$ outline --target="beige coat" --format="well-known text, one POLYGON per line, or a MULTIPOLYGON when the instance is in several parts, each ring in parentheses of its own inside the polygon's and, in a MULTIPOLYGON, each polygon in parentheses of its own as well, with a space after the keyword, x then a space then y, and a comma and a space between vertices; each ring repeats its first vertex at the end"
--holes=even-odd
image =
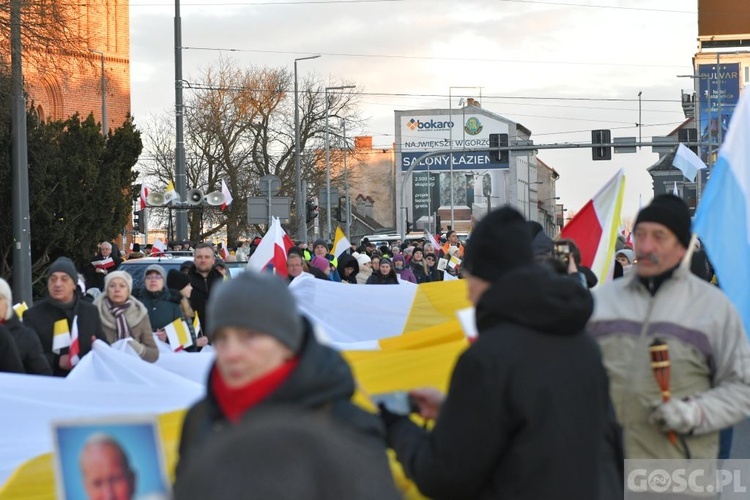
MULTIPOLYGON (((158 358, 159 352, 154 339, 147 308, 139 301, 132 296, 128 299, 132 304, 125 313, 126 320, 131 329, 132 337, 131 345, 141 358, 149 362, 155 362, 158 358)), ((107 341, 111 344, 118 340, 116 324, 114 316, 109 310, 105 294, 102 294, 95 299, 94 304, 98 309, 100 316, 103 330, 107 338, 107 341)))
POLYGON ((619 421, 624 430, 625 459, 683 459, 682 453, 670 443, 667 435, 648 421, 649 414, 661 401, 661 394, 650 366, 649 345, 657 337, 667 343, 671 362, 671 392, 673 398, 694 398, 702 411, 702 422, 686 439, 693 458, 717 458, 720 431, 750 417, 750 348, 739 314, 722 291, 691 274, 688 269, 680 267, 659 289, 653 298, 640 282, 635 270, 627 277, 605 284, 594 291, 595 308, 587 329, 599 342, 605 367, 610 377, 610 391, 619 421))

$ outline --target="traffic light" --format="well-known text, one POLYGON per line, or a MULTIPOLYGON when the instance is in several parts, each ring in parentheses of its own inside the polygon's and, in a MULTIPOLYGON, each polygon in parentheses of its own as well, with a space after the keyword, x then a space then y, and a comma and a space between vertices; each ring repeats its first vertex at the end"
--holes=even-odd
MULTIPOLYGON (((509 143, 509 134, 489 134, 489 144, 490 148, 504 147, 508 147, 509 143)), ((509 163, 509 150, 490 150, 489 153, 490 163, 509 163)))
POLYGON ((312 222, 318 215, 318 205, 312 200, 308 200, 306 204, 306 219, 307 223, 312 222))
MULTIPOLYGON (((693 128, 683 128, 678 130, 678 142, 683 143, 697 143, 698 141, 697 129, 693 128)), ((691 145, 687 147, 692 151, 698 155, 698 145, 691 145)))
POLYGON ((406 233, 411 233, 413 229, 413 223, 412 223, 407 220, 406 223, 406 233))
POLYGON ((611 160, 612 156, 611 147, 599 147, 598 144, 611 144, 611 130, 602 129, 600 130, 592 130, 592 159, 596 161, 599 160, 611 160))
POLYGON ((141 233, 142 231, 142 222, 141 218, 142 216, 142 212, 143 211, 139 210, 133 212, 133 229, 135 233, 141 233))
POLYGON ((334 209, 334 213, 335 219, 339 222, 346 222, 346 211, 345 207, 346 201, 345 203, 346 198, 339 198, 338 207, 334 209), (342 204, 342 200, 344 200, 343 202, 342 204))

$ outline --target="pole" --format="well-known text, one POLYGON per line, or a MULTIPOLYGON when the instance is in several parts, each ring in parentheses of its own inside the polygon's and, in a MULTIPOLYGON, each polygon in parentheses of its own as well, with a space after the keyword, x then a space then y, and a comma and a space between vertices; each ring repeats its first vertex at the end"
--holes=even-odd
MULTIPOLYGON (((175 13, 174 26, 175 48, 175 93, 176 135, 175 164, 175 189, 180 199, 183 200, 186 192, 185 154, 184 143, 184 125, 183 121, 184 115, 184 111, 182 87, 183 83, 182 74, 182 54, 181 49, 182 43, 181 28, 180 5, 180 0, 175 0, 175 13)), ((182 241, 187 239, 187 215, 185 211, 178 209, 176 215, 177 235, 177 239, 182 241)))
POLYGON ((301 241, 306 241, 307 226, 306 221, 306 214, 305 191, 302 187, 300 148, 299 114, 298 91, 298 81, 297 62, 303 60, 315 59, 321 57, 318 55, 294 59, 294 86, 295 128, 295 178, 296 200, 297 228, 297 239, 301 241))
POLYGON ((33 305, 30 236, 30 223, 26 115, 26 105, 23 89, 21 18, 21 8, 22 0, 11 0, 10 5, 11 37, 11 151, 13 187, 12 192, 13 224, 13 264, 12 268, 13 284, 13 296, 17 302, 26 302, 29 306, 33 305))
POLYGON ((643 141, 642 140, 642 91, 639 91, 638 96, 639 107, 638 114, 638 124, 639 138, 639 142, 643 141))
POLYGON ((722 79, 720 67, 720 55, 721 54, 717 53, 717 69, 716 73, 717 79, 717 102, 718 124, 718 134, 717 155, 723 141, 723 128, 722 105, 723 98, 722 93, 722 79))
MULTIPOLYGON (((308 243, 308 225, 306 217, 307 213, 306 206, 307 208, 306 199, 305 200, 305 214, 303 217, 303 231, 302 235, 303 237, 301 241, 304 243, 308 243)), ((307 193, 307 182, 304 180, 301 181, 302 189, 302 193, 307 193)))
POLYGON ((454 169, 453 152, 452 131, 453 127, 452 116, 452 88, 449 88, 449 148, 450 152, 449 154, 450 176, 450 202, 451 208, 450 212, 451 216, 451 230, 455 230, 454 213, 454 184, 453 167, 454 169))
POLYGON ((331 228, 331 222, 330 177, 330 156, 328 120, 329 111, 328 88, 327 86, 325 89, 325 141, 326 163, 326 216, 327 220, 326 233, 326 237, 330 242, 331 228))
POLYGON ((342 118, 342 130, 344 143, 343 150, 344 179, 345 185, 345 197, 346 219, 346 236, 351 239, 350 228, 351 224, 350 209, 349 184, 348 179, 347 156, 347 150, 348 146, 346 138, 345 118, 342 118))
POLYGON ((144 250, 145 248, 145 244, 149 243, 148 242, 148 215, 150 211, 148 208, 144 208, 141 212, 141 225, 143 229, 144 239, 144 250))
POLYGON ((272 223, 272 181, 270 178, 267 182, 268 186, 268 227, 269 231, 272 223))

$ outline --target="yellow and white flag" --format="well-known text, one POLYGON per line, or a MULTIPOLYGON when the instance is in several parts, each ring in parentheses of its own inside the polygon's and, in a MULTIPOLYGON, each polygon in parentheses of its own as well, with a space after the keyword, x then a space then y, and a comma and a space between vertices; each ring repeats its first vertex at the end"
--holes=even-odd
POLYGON ((174 184, 172 180, 170 180, 165 191, 164 196, 166 203, 168 203, 174 200, 179 199, 179 197, 175 189, 174 184))
POLYGON ((193 321, 193 329, 195 333, 196 338, 200 336, 201 334, 201 329, 198 312, 196 310, 195 315, 193 321))
POLYGON ((53 330, 53 335, 52 352, 56 354, 60 354, 61 349, 70 347, 71 343, 72 343, 70 329, 67 319, 60 319, 54 323, 53 330))
POLYGON ((349 241, 340 227, 337 227, 336 229, 333 248, 332 253, 334 257, 339 258, 343 252, 349 249, 351 245, 349 241))
POLYGON ((28 306, 25 301, 22 302, 14 305, 13 308, 18 318, 22 320, 23 318, 24 313, 29 309, 28 306))
POLYGON ((179 351, 184 349, 193 345, 193 342, 190 334, 188 325, 184 320, 180 318, 165 326, 164 329, 167 335, 167 338, 173 351, 179 351))

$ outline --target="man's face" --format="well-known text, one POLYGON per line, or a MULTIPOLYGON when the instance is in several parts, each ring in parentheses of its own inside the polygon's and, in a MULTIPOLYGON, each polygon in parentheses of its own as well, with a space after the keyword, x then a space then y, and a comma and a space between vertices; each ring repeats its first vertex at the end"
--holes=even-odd
POLYGON ((212 268, 215 263, 215 257, 213 251, 209 248, 201 248, 195 251, 194 259, 194 263, 197 271, 202 273, 206 273, 210 272, 212 268))
POLYGON ((288 259, 287 264, 288 274, 293 277, 297 277, 303 273, 302 259, 296 256, 288 259))
POLYGON ((105 258, 109 257, 112 251, 111 245, 107 244, 102 244, 101 247, 101 253, 104 258, 105 258))
POLYGON ((67 303, 73 301, 76 284, 67 273, 61 272, 55 272, 48 278, 48 291, 51 298, 60 302, 67 303))
POLYGON ((454 245, 458 244, 459 240, 458 236, 455 232, 448 237, 448 242, 452 245, 454 245))
POLYGON ((224 380, 229 387, 240 387, 264 375, 277 368, 293 357, 292 351, 274 337, 264 333, 244 328, 224 327, 215 332, 213 344, 216 351, 216 364, 224 380))
POLYGON ((82 478, 87 496, 90 500, 130 500, 133 496, 135 489, 135 475, 126 467, 121 454, 113 445, 102 444, 100 445, 91 445, 85 449, 81 461, 82 478))
POLYGON ((322 245, 319 245, 314 248, 314 255, 317 256, 324 257, 327 255, 328 251, 327 247, 326 247, 322 245))
POLYGON ((673 232, 664 225, 653 222, 640 222, 635 229, 635 242, 637 266, 636 267, 638 275, 642 277, 650 277, 659 275, 677 266, 685 255, 687 249, 682 246, 673 232))

